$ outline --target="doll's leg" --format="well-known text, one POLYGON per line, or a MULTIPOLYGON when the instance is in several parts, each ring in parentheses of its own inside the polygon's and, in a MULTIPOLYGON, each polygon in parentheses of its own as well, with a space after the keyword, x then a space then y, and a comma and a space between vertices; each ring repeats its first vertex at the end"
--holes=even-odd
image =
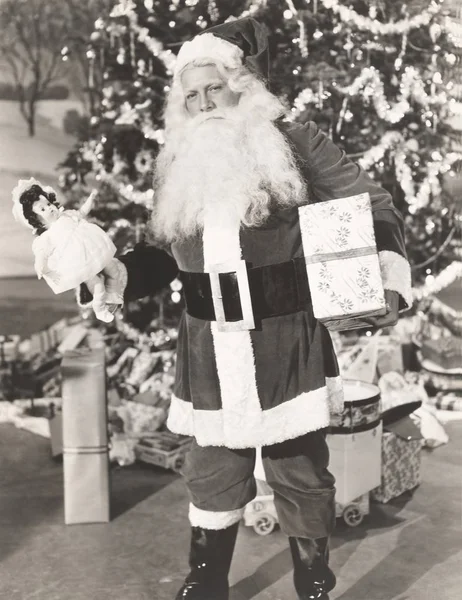
POLYGON ((104 275, 106 292, 106 304, 116 305, 120 306, 124 304, 124 291, 127 284, 127 270, 124 264, 114 257, 111 262, 104 268, 101 274, 104 275))
POLYGON ((93 295, 92 307, 97 318, 102 321, 108 323, 114 320, 114 316, 108 309, 106 305, 106 291, 104 277, 101 275, 97 275, 85 282, 87 286, 93 295))

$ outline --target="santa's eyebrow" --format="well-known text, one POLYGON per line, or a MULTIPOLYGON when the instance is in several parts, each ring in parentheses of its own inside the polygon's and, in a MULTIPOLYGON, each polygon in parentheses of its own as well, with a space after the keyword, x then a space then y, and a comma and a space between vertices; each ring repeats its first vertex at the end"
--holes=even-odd
MULTIPOLYGON (((225 81, 218 79, 211 82, 209 82, 204 86, 207 88, 208 88, 215 85, 223 85, 225 81)), ((196 87, 189 87, 191 88, 186 88, 185 94, 191 93, 192 92, 196 92, 198 91, 196 87)))

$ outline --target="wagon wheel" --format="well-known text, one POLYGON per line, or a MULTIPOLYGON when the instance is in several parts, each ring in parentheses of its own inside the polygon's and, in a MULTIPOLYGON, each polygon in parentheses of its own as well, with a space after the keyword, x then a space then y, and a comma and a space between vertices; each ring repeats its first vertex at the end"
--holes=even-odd
POLYGON ((174 471, 179 473, 184 463, 184 456, 182 455, 177 457, 176 457, 173 463, 172 468, 174 471))
POLYGON ((364 516, 359 506, 355 504, 351 504, 346 506, 343 512, 343 518, 346 524, 351 527, 355 527, 359 525, 363 520, 364 516))
POLYGON ((274 530, 276 523, 275 519, 269 514, 262 514, 256 521, 253 526, 255 532, 260 535, 264 536, 268 535, 274 530))

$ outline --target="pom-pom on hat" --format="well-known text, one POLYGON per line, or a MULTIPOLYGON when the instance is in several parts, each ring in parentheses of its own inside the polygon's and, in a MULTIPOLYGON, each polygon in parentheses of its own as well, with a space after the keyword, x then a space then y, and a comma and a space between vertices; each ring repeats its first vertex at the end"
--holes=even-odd
POLYGON ((218 60, 229 68, 237 68, 243 64, 257 75, 267 80, 269 76, 269 55, 268 32, 265 26, 252 18, 245 18, 231 21, 212 27, 199 34, 190 41, 184 43, 178 54, 174 72, 174 78, 178 76, 186 66, 194 60, 206 58, 218 60))

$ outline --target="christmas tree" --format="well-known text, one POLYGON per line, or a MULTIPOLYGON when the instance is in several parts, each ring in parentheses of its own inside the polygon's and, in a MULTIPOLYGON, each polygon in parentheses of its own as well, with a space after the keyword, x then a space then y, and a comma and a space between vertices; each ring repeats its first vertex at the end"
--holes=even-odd
MULTIPOLYGON (((358 162, 390 192, 405 218, 408 248, 416 285, 462 257, 460 229, 460 206, 452 198, 445 181, 455 173, 462 156, 456 149, 458 134, 449 123, 456 109, 455 84, 460 63, 462 40, 441 0, 415 0, 399 4, 393 0, 208 0, 121 0, 97 20, 88 45, 89 75, 88 87, 99 99, 85 134, 63 164, 61 182, 66 195, 79 201, 94 184, 101 190, 93 217, 110 232, 121 252, 143 239, 149 210, 153 203, 152 176, 154 161, 163 139, 162 111, 176 54, 182 43, 207 27, 234 17, 255 16, 268 26, 272 53, 270 89, 286 101, 290 120, 314 120, 354 160, 358 162)), ((179 314, 179 284, 156 301, 158 310, 165 310, 171 318, 179 314)), ((131 320, 141 327, 143 318, 131 320)))

